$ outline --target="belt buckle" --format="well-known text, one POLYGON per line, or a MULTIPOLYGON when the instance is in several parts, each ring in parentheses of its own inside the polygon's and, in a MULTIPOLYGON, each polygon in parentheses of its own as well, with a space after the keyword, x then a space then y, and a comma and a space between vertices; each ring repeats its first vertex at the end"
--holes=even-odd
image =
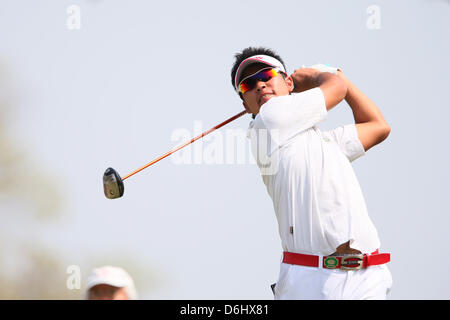
POLYGON ((353 254, 349 255, 346 255, 341 257, 341 262, 340 269, 343 270, 358 270, 362 269, 363 265, 364 254, 353 254))

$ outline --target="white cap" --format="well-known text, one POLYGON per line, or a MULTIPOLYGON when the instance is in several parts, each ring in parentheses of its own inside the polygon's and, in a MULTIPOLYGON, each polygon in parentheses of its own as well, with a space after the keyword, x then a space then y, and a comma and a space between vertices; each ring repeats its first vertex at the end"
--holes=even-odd
POLYGON ((100 284, 104 284, 116 287, 125 288, 129 299, 132 300, 137 299, 137 293, 132 279, 128 273, 124 270, 122 268, 110 266, 106 266, 94 269, 91 275, 87 278, 86 293, 87 297, 90 289, 95 286, 100 284))
POLYGON ((246 67, 247 67, 252 64, 257 63, 261 63, 266 64, 270 66, 279 68, 282 72, 286 73, 285 69, 282 63, 277 59, 273 57, 265 55, 254 55, 242 61, 239 66, 236 73, 235 78, 235 89, 238 93, 239 91, 239 83, 241 80, 242 74, 246 67))

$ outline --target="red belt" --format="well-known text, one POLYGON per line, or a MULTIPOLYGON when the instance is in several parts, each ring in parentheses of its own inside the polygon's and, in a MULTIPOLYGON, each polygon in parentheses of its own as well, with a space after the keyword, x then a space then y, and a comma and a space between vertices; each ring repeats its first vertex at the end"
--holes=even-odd
MULTIPOLYGON (((371 266, 384 264, 390 261, 390 253, 379 253, 377 250, 371 254, 349 254, 333 256, 322 256, 322 267, 326 269, 357 270, 371 266)), ((319 267, 319 261, 321 256, 303 254, 287 252, 283 252, 283 263, 291 264, 314 267, 319 267)))

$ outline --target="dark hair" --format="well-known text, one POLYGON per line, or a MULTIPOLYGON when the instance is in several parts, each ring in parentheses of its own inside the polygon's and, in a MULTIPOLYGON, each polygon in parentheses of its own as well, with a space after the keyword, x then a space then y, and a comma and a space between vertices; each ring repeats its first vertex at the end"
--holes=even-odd
POLYGON ((286 68, 283 61, 280 56, 271 49, 263 47, 248 47, 244 49, 243 49, 241 53, 236 53, 235 56, 235 61, 232 68, 231 73, 231 80, 233 88, 235 87, 235 76, 238 68, 241 63, 241 62, 250 57, 256 55, 265 55, 270 56, 280 61, 285 69, 287 69, 286 68))

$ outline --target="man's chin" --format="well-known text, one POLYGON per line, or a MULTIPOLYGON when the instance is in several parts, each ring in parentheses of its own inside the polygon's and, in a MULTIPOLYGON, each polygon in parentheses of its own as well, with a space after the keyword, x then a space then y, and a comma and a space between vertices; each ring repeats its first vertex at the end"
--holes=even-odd
POLYGON ((269 95, 271 96, 261 98, 260 102, 260 106, 264 105, 267 102, 271 99, 277 96, 273 95, 269 95))

